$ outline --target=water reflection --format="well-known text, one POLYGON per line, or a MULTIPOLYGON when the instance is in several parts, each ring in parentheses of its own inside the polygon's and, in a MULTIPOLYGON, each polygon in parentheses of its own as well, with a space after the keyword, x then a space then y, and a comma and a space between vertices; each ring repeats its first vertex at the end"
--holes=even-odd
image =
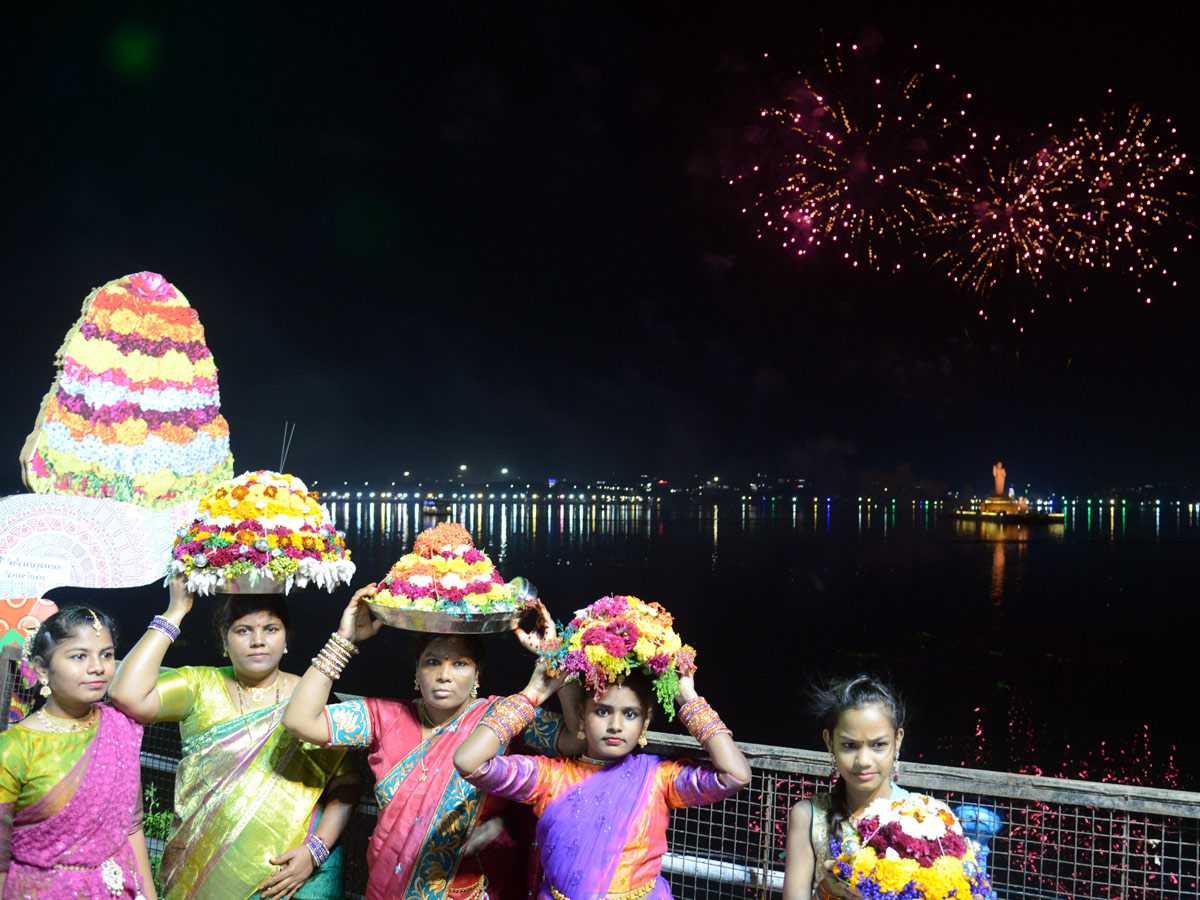
POLYGON ((442 521, 461 522, 500 564, 511 554, 513 539, 526 545, 547 543, 565 558, 577 556, 601 538, 608 542, 624 538, 646 547, 662 539, 665 523, 692 521, 708 532, 710 567, 715 569, 724 549, 722 526, 742 540, 787 533, 806 540, 850 528, 861 537, 885 541, 907 534, 949 534, 960 540, 1007 543, 1084 541, 1171 540, 1200 538, 1200 505, 1176 505, 1175 516, 1163 516, 1161 505, 1129 505, 1112 501, 1067 504, 1065 522, 1048 523, 958 519, 940 503, 915 501, 902 516, 903 503, 868 501, 840 504, 830 499, 813 497, 811 507, 802 499, 793 497, 789 516, 782 515, 775 500, 747 501, 739 504, 590 501, 463 500, 429 508, 418 500, 365 499, 333 503, 329 511, 334 524, 352 533, 352 547, 370 543, 377 551, 399 555, 408 550, 420 531, 442 521))

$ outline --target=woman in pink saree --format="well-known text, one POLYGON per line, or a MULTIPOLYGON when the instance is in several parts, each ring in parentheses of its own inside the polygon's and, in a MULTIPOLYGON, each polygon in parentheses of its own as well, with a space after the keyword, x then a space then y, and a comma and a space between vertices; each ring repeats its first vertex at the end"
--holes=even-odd
POLYGON ((113 708, 100 703, 115 672, 114 625, 106 615, 83 608, 69 608, 47 618, 31 641, 31 656, 46 703, 0 736, 0 894, 4 898, 156 899, 141 823, 140 770, 141 726, 113 708))
MULTIPOLYGON (((410 900, 514 900, 526 897, 520 855, 500 816, 504 804, 488 797, 460 777, 452 764, 455 750, 499 698, 476 698, 477 674, 483 659, 483 642, 473 635, 415 634, 414 657, 419 698, 414 701, 372 697, 326 706, 330 691, 341 667, 358 649, 353 645, 377 633, 382 623, 370 620, 364 599, 374 590, 373 586, 356 592, 345 612, 338 630, 296 688, 282 724, 302 740, 331 747, 365 748, 376 780, 375 795, 381 812, 368 847, 367 900, 406 898, 410 900)), ((560 733, 560 718, 545 714, 532 721, 522 736, 526 746, 537 753, 578 752, 582 747, 569 730, 560 733)), ((528 649, 537 650, 536 636, 519 633, 528 649)))

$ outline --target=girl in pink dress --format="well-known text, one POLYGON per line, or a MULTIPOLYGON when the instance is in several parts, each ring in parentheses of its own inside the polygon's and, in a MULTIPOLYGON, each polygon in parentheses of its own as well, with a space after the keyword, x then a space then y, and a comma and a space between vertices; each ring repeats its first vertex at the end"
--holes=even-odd
POLYGON ((102 701, 115 672, 115 625, 107 615, 78 606, 58 612, 42 623, 30 645, 30 657, 39 679, 39 694, 46 702, 19 723, 0 734, 0 894, 4 898, 84 898, 90 900, 129 898, 156 900, 141 822, 140 781, 141 726, 102 701))

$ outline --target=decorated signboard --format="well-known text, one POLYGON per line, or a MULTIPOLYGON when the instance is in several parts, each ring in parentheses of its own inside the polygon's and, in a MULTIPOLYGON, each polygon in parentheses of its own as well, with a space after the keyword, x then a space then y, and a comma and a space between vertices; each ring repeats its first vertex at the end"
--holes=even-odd
POLYGON ((160 510, 151 510, 128 503, 84 497, 25 494, 0 498, 0 598, 39 597, 57 586, 108 588, 134 587, 162 581, 164 559, 169 560, 176 530, 195 518, 198 501, 188 501, 160 510))

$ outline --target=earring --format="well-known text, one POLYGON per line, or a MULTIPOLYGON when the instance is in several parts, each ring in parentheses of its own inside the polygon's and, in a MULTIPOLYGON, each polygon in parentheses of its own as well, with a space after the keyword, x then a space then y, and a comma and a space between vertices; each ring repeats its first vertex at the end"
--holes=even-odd
POLYGON ((647 746, 648 742, 647 737, 647 729, 644 729, 641 735, 638 740, 638 746, 643 748, 647 746))
POLYGON ((829 756, 830 760, 830 770, 829 777, 831 781, 836 781, 839 775, 835 756, 830 752, 829 756))
POLYGON ((899 751, 897 751, 893 764, 892 777, 892 781, 898 784, 899 780, 900 762, 899 751))
POLYGON ((228 658, 229 655, 227 646, 223 647, 222 654, 223 658, 228 658))
POLYGON ((584 730, 582 726, 577 729, 576 738, 581 741, 586 741, 586 735, 584 730))
POLYGON ((414 674, 414 680, 413 685, 415 689, 419 691, 420 689, 420 685, 418 680, 416 676, 414 674))
POLYGON ((470 693, 468 697, 472 700, 478 699, 479 681, 477 675, 470 693))
POLYGON ((40 679, 41 685, 39 692, 40 696, 44 698, 48 698, 52 695, 52 691, 48 683, 48 678, 44 677, 40 679))
POLYGON ((288 647, 285 645, 283 652, 283 654, 287 654, 288 652, 288 647))

